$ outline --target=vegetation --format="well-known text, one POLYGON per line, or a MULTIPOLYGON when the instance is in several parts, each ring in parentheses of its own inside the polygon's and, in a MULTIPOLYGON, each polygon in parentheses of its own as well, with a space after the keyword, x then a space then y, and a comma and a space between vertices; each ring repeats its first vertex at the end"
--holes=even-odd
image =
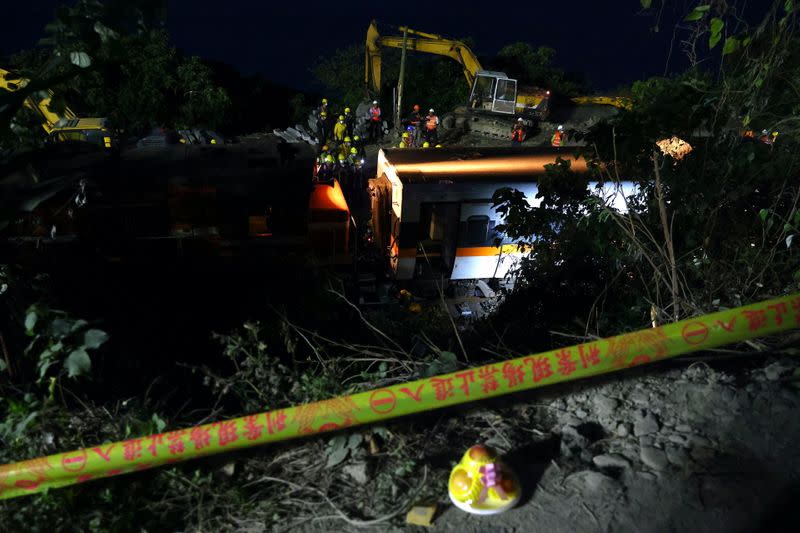
POLYGON ((497 207, 509 216, 504 230, 523 243, 536 243, 535 251, 521 267, 521 282, 500 313, 500 321, 537 325, 542 337, 553 330, 602 335, 648 324, 654 311, 659 323, 796 290, 800 281, 800 258, 794 238, 798 231, 800 190, 796 177, 800 169, 796 153, 798 96, 788 81, 800 75, 795 34, 797 9, 792 2, 776 2, 760 25, 723 38, 727 11, 702 5, 688 14, 691 50, 700 50, 707 41, 709 58, 721 61, 721 70, 713 75, 698 67, 674 78, 654 78, 633 84, 634 109, 595 127, 586 137, 587 147, 579 152, 593 163, 594 172, 583 176, 571 173, 569 160, 554 166, 540 185, 541 208, 532 209, 518 191, 500 190, 494 195, 497 207), (585 193, 589 180, 614 185, 624 178, 635 180, 639 191, 627 198, 629 211, 625 215, 610 207, 607 199, 585 193), (673 136, 686 140, 694 149, 683 160, 660 153, 655 142, 673 136), (742 136, 747 129, 780 131, 774 146, 742 136), (571 303, 567 309, 557 304, 565 299, 571 303))
MULTIPOLYGON (((493 200, 507 219, 502 231, 534 252, 520 266, 517 283, 495 315, 466 332, 456 331, 437 299, 424 304, 418 315, 400 304, 380 312, 362 312, 347 302, 337 280, 325 277, 312 265, 302 273, 303 288, 290 287, 273 308, 238 313, 241 303, 218 306, 212 327, 196 326, 195 337, 211 338, 209 353, 196 353, 186 346, 177 313, 132 307, 139 294, 102 317, 81 317, 82 285, 55 267, 59 280, 8 264, 0 268, 0 463, 301 403, 444 372, 465 366, 462 344, 474 363, 483 355, 533 351, 568 342, 551 331, 575 338, 602 336, 797 290, 800 286, 800 162, 797 151, 800 63, 795 2, 777 1, 758 26, 729 31, 735 17, 722 3, 696 5, 687 15, 685 32, 694 67, 677 77, 642 80, 631 87, 635 108, 593 128, 586 136, 590 175, 575 174, 568 158, 553 166, 539 184, 540 207, 532 209, 520 191, 500 189, 493 200), (142 326, 144 313, 154 314, 164 336, 150 344, 163 359, 173 333, 184 352, 171 383, 141 361, 149 355, 116 343, 110 316, 131 316, 133 337, 159 336, 142 326), (591 180, 612 186, 626 178, 638 183, 624 214, 586 187, 591 180), (674 135, 689 142, 694 150, 682 159, 662 153, 654 143, 674 135), (745 129, 780 131, 774 146, 741 137, 745 129), (115 376, 137 392, 128 398, 109 385, 115 376), (57 287, 71 284, 76 297, 59 299, 57 287), (710 73, 703 65, 716 62, 721 68, 710 73)), ((453 450, 481 440, 516 446, 547 413, 525 404, 514 409, 491 403, 454 417, 440 414, 163 468, 0 503, 3 526, 14 531, 126 531, 134 524, 142 530, 224 531, 280 524, 289 527, 317 519, 332 526, 382 524, 394 520, 413 501, 436 501, 448 473, 453 450)), ((19 57, 18 67, 36 81, 33 87, 57 87, 99 114, 108 114, 131 131, 163 123, 179 125, 246 123, 242 95, 274 95, 276 89, 260 79, 237 79, 238 88, 222 89, 217 78, 234 79, 223 67, 179 55, 158 23, 163 14, 153 2, 81 2, 60 14, 43 49, 19 57)), ((466 87, 457 64, 447 59, 413 56, 407 69, 406 100, 446 110, 464 101, 466 87)), ((553 51, 515 42, 497 55, 510 74, 569 93, 582 87, 552 66, 553 51)), ((319 61, 314 71, 333 97, 353 107, 363 96, 363 52, 356 46, 319 61)), ((21 95, 0 95, 0 132, 27 119, 19 112, 21 95)), ((298 94, 276 120, 301 119, 310 100, 298 94)), ((190 290, 206 298, 221 281, 202 277, 190 290)), ((384 78, 389 86, 397 81, 397 56, 388 53, 384 78)), ((643 7, 657 10, 654 2, 642 0, 643 7)), ((3 203, 3 217, 15 206, 3 203)))

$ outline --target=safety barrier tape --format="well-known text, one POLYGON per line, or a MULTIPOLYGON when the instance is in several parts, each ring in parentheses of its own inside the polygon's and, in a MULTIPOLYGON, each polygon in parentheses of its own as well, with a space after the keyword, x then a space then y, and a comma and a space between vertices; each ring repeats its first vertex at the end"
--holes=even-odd
POLYGON ((591 342, 355 394, 194 427, 37 458, 0 467, 0 500, 41 492, 45 490, 138 471, 208 455, 355 426, 554 384, 612 372, 692 352, 800 327, 800 293, 781 298, 591 342))

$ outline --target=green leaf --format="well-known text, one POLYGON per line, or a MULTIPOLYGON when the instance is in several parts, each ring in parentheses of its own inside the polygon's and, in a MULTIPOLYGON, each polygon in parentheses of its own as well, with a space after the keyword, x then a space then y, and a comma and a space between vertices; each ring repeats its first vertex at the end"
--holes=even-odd
POLYGON ((65 319, 60 318, 53 320, 50 326, 51 335, 56 338, 62 338, 66 336, 70 333, 71 329, 70 327, 71 325, 70 321, 65 319))
POLYGON ((717 17, 713 17, 710 23, 710 29, 712 34, 719 34, 723 29, 725 24, 723 20, 717 17))
POLYGON ((118 33, 105 25, 99 21, 96 21, 94 25, 94 30, 100 37, 103 42, 106 42, 110 40, 116 39, 119 37, 118 33))
POLYGON ((40 379, 44 378, 45 375, 50 366, 51 366, 56 362, 52 360, 48 360, 40 364, 39 369, 39 377, 40 379))
POLYGON ((326 466, 330 468, 337 465, 341 463, 346 459, 349 454, 349 448, 345 447, 339 447, 332 450, 328 455, 326 463, 326 466))
POLYGON ((157 433, 162 433, 166 426, 166 424, 163 419, 161 419, 155 412, 152 416, 152 420, 155 425, 157 433))
POLYGON ((363 440, 363 436, 358 433, 354 433, 349 436, 347 444, 347 448, 352 449, 350 450, 356 449, 360 446, 363 440))
POLYGON ((1 372, 7 369, 7 364, 6 364, 5 360, 1 359, 0 360, 0 372, 1 372))
POLYGON ((794 8, 794 1, 792 0, 786 0, 784 4, 784 9, 786 13, 790 13, 794 8))
POLYGON ((723 55, 727 55, 734 52, 738 49, 739 45, 739 39, 732 37, 730 37, 725 40, 722 53, 723 55))
POLYGON ((788 233, 790 231, 794 228, 793 227, 791 224, 786 223, 783 228, 783 231, 788 233))
POLYGON ((693 11, 689 13, 690 14, 685 17, 684 21, 688 22, 700 20, 704 15, 710 8, 710 5, 701 5, 696 7, 695 7, 693 11))
POLYGON ((25 320, 25 324, 26 332, 29 336, 33 334, 33 330, 37 322, 38 318, 37 314, 35 310, 32 310, 27 313, 25 320))
POLYGON ((652 0, 640 0, 641 2, 642 7, 646 9, 650 8, 652 3, 652 0))
POLYGON ((75 377, 89 372, 91 368, 91 360, 88 354, 83 348, 72 351, 65 361, 64 363, 68 373, 68 377, 75 377))
POLYGON ((767 218, 769 215, 769 211, 766 209, 761 209, 758 214, 762 222, 764 222, 767 218))
POLYGON ((754 85, 758 88, 760 88, 763 84, 764 80, 760 77, 755 80, 754 85))
POLYGON ((88 68, 91 64, 91 57, 87 53, 83 52, 70 52, 70 60, 72 64, 81 68, 88 68))
POLYGON ((712 19, 710 26, 711 30, 711 34, 709 38, 709 48, 712 49, 716 46, 721 39, 722 36, 721 31, 724 26, 724 22, 720 19, 716 17, 712 19))
POLYGON ((101 330, 97 329, 91 329, 86 331, 84 335, 84 344, 87 349, 94 349, 98 348, 107 341, 109 337, 107 333, 101 330))
POLYGON ((88 322, 82 319, 79 319, 74 321, 70 329, 71 332, 73 333, 77 331, 87 325, 88 325, 88 322))

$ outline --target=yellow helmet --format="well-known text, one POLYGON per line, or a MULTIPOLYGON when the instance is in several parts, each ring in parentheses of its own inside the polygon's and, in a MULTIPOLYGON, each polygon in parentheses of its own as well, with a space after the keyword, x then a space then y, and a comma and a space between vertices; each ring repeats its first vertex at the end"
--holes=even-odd
POLYGON ((323 117, 327 117, 327 112, 325 111, 321 111, 320 116, 323 117))
POLYGON ((360 140, 360 136, 356 135, 353 138, 353 140, 357 142, 358 141, 360 140))
POLYGON ((354 147, 350 149, 350 153, 354 155, 356 155, 358 152, 358 150, 354 147))
POLYGON ((345 160, 345 155, 340 153, 338 156, 338 159, 340 162, 345 160))
POLYGON ((423 143, 422 147, 424 148, 428 148, 430 147, 430 143, 426 141, 426 142, 423 143))
POLYGON ((325 158, 325 162, 328 163, 333 163, 334 161, 333 157, 331 155, 327 155, 325 158))
POLYGON ((405 143, 401 141, 398 146, 398 148, 406 148, 406 147, 405 143))
POLYGON ((328 100, 325 98, 323 98, 321 102, 322 104, 326 105, 328 104, 328 100))
POLYGON ((440 144, 438 144, 434 147, 437 148, 442 148, 442 145, 440 144))
POLYGON ((403 140, 404 139, 409 138, 409 134, 408 132, 404 132, 402 135, 403 140))
POLYGON ((346 143, 350 143, 351 142, 351 138, 348 136, 347 135, 344 139, 345 144, 346 143))
POLYGON ((323 145, 321 150, 322 152, 326 152, 329 151, 329 147, 326 143, 326 145, 323 145))
POLYGON ((344 119, 344 116, 343 115, 339 115, 338 119, 341 121, 345 120, 344 119))
POLYGON ((350 111, 351 111, 349 107, 346 107, 344 111, 346 113, 350 113, 350 111))

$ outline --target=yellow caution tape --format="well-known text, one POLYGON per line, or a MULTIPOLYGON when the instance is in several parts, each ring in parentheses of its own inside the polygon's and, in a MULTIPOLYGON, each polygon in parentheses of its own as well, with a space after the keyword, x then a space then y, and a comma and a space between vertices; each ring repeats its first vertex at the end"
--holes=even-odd
POLYGON ((29 460, 0 467, 0 499, 37 493, 45 490, 133 472, 213 454, 346 428, 416 413, 616 371, 688 353, 800 327, 800 293, 781 298, 604 339, 365 392, 165 433, 147 436, 29 460))

